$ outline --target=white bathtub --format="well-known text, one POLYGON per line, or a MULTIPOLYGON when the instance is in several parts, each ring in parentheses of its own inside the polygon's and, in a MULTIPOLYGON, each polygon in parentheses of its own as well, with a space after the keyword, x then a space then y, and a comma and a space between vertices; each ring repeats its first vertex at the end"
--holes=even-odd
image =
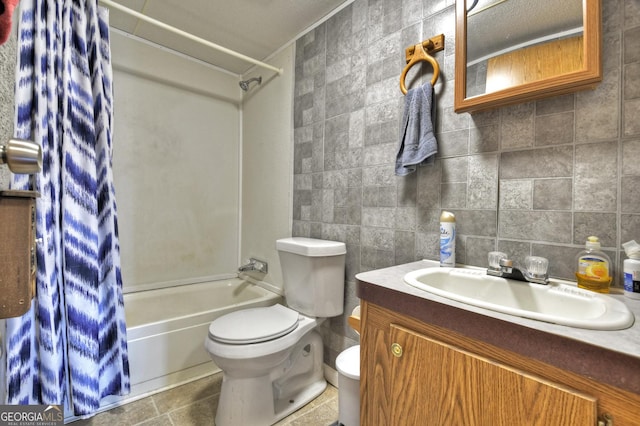
POLYGON ((132 391, 130 397, 147 394, 219 371, 204 348, 204 340, 207 335, 209 325, 215 318, 232 311, 249 307, 266 306, 272 305, 282 300, 280 296, 242 279, 233 278, 228 280, 213 281, 168 288, 125 294, 124 301, 127 325, 127 333, 132 391))

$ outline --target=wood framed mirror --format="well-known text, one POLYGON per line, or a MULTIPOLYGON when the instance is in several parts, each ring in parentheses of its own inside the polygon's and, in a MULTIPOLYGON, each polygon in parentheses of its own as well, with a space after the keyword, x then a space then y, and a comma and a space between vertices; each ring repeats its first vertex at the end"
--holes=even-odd
POLYGON ((601 0, 462 0, 456 0, 456 33, 454 110, 459 113, 493 108, 593 88, 602 80, 601 49, 601 0))

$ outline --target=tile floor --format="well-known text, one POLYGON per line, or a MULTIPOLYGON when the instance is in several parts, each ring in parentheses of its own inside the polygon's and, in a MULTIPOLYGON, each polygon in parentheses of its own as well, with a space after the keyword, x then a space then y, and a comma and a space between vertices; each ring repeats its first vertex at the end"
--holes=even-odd
MULTIPOLYGON (((222 379, 222 373, 218 373, 190 383, 165 391, 99 414, 87 420, 81 420, 71 423, 72 426, 199 426, 214 425, 214 420, 222 379)), ((337 389, 329 384, 323 394, 306 406, 277 423, 276 426, 323 426, 336 425, 338 417, 338 394, 337 389)))

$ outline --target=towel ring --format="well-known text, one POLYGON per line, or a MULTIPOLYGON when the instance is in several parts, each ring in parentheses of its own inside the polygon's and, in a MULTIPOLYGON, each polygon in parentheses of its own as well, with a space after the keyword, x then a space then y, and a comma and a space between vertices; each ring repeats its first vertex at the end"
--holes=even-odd
POLYGON ((432 65, 433 69, 433 77, 431 81, 432 86, 434 86, 439 76, 439 65, 435 58, 429 55, 424 49, 422 43, 415 44, 415 50, 413 55, 410 60, 406 66, 403 70, 400 79, 400 88, 402 93, 406 95, 407 91, 405 83, 406 75, 409 69, 416 63, 424 61, 428 62, 432 65))

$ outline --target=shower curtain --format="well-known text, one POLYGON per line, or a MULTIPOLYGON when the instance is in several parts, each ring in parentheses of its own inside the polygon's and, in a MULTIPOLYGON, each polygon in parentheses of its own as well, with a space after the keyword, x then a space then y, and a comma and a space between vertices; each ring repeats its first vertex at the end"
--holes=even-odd
POLYGON ((13 175, 11 184, 13 189, 35 189, 40 195, 36 202, 37 268, 36 296, 29 312, 22 317, 7 321, 6 404, 64 404, 80 417, 96 413, 104 396, 128 394, 130 388, 115 200, 111 162, 112 124, 112 77, 109 40, 108 11, 97 7, 96 0, 21 0, 16 88, 15 134, 17 138, 30 139, 41 144, 43 151, 43 170, 32 180, 27 175, 13 175))

